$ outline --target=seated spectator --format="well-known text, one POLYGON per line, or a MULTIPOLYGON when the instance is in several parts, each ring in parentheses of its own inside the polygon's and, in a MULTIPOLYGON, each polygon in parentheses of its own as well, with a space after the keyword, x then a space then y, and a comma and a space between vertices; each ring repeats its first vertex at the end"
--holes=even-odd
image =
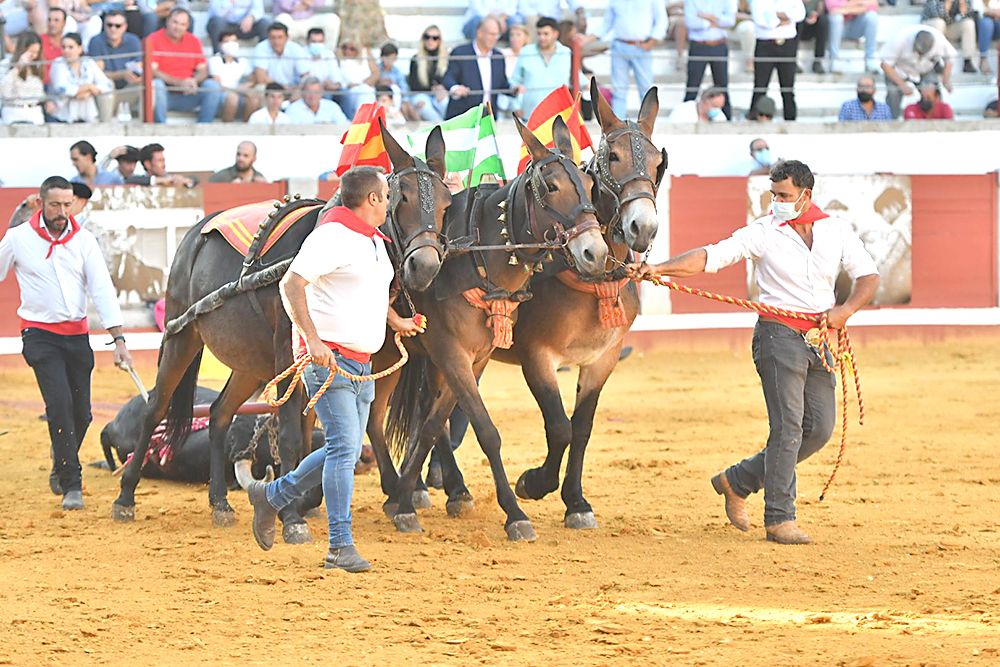
POLYGON ((262 41, 266 37, 269 23, 265 18, 262 0, 211 0, 209 7, 209 17, 207 27, 207 31, 211 40, 213 50, 218 52, 221 33, 227 31, 232 31, 236 33, 239 39, 262 41))
POLYGON ((902 97, 912 94, 914 90, 913 86, 929 73, 941 70, 941 82, 947 90, 951 90, 950 78, 953 65, 952 60, 957 56, 957 52, 940 30, 919 24, 902 28, 885 48, 881 66, 886 78, 887 89, 886 100, 895 120, 900 117, 902 97))
POLYGON ((844 38, 855 40, 864 38, 865 48, 865 71, 874 71, 873 66, 877 39, 878 23, 878 0, 825 0, 826 8, 829 15, 830 63, 831 72, 837 72, 840 66, 839 58, 841 43, 844 38))
POLYGON ((208 59, 208 73, 222 88, 221 118, 225 122, 231 122, 239 115, 241 120, 245 120, 258 107, 257 96, 253 94, 252 71, 249 59, 239 57, 239 43, 236 32, 227 30, 222 32, 219 37, 219 52, 208 59))
POLYGON ((558 41, 559 33, 556 21, 550 17, 541 17, 536 24, 537 43, 526 46, 523 50, 510 81, 512 88, 520 97, 520 110, 524 117, 528 118, 541 101, 554 89, 566 84, 568 79, 567 72, 571 71, 572 56, 570 50, 558 41))
POLYGON ((406 76, 399 67, 397 63, 398 59, 398 47, 394 44, 390 42, 383 45, 380 51, 380 58, 377 64, 378 78, 375 85, 390 86, 396 91, 409 92, 406 76))
MULTIPOLYGON (((145 145, 139 152, 140 160, 145 171, 144 175, 134 174, 125 181, 129 184, 156 186, 195 187, 197 180, 178 174, 167 174, 163 146, 157 143, 145 145)), ((168 17, 168 26, 171 21, 168 17)))
POLYGON ((274 125, 284 125, 292 122, 282 108, 285 101, 285 91, 284 87, 277 83, 273 82, 265 85, 265 106, 251 114, 247 122, 251 124, 274 125))
POLYGON ((776 102, 771 98, 765 95, 759 98, 753 108, 746 114, 746 120, 754 122, 772 122, 776 114, 776 102))
POLYGON ((359 44, 351 39, 347 39, 340 44, 339 63, 343 78, 345 91, 336 98, 338 103, 348 117, 352 118, 362 104, 374 102, 374 86, 379 77, 376 63, 369 50, 362 56, 359 44))
POLYGON ((323 90, 320 81, 313 77, 308 77, 302 81, 302 95, 299 100, 289 105, 287 112, 290 122, 294 124, 314 124, 323 123, 346 124, 350 122, 336 102, 323 98, 323 90))
POLYGON ((41 40, 38 35, 31 31, 25 31, 18 37, 12 58, 12 64, 0 83, 0 97, 2 97, 2 113, 0 119, 5 124, 31 124, 40 125, 45 122, 46 109, 51 115, 55 110, 55 103, 47 101, 42 78, 43 69, 39 62, 41 54, 41 40))
POLYGON ((777 160, 772 157, 768 143, 763 138, 754 138, 750 144, 750 159, 746 167, 747 175, 762 175, 769 174, 772 166, 777 160))
POLYGON ((825 57, 828 40, 830 33, 829 16, 826 10, 826 3, 822 0, 805 0, 804 4, 806 11, 805 19, 797 24, 797 34, 800 42, 811 40, 815 40, 814 47, 814 57, 812 65, 812 72, 824 75, 825 71, 822 62, 825 57))
POLYGON ((518 59, 524 47, 532 42, 527 26, 519 24, 515 24, 509 30, 509 35, 508 46, 500 49, 504 56, 505 62, 505 69, 508 79, 512 76, 518 59))
POLYGON ((0 45, 0 54, 8 51, 13 52, 16 47, 15 39, 24 33, 30 31, 32 20, 31 12, 37 8, 36 0, 0 0, 0 20, 4 25, 4 38, 0 45))
POLYGON ((725 122, 726 118, 722 109, 726 100, 725 91, 720 88, 713 87, 705 89, 696 99, 680 103, 672 110, 668 118, 668 122, 677 123, 720 122, 725 122))
POLYGON ((736 24, 732 32, 733 36, 739 43, 745 58, 744 71, 753 73, 754 55, 756 43, 756 28, 752 17, 749 0, 739 0, 737 5, 736 24))
POLYGON ((448 90, 451 98, 448 104, 445 119, 453 118, 486 101, 490 103, 493 109, 497 109, 497 99, 500 93, 509 94, 509 87, 504 66, 503 54, 495 47, 500 34, 499 22, 494 17, 488 16, 481 21, 476 32, 476 37, 473 42, 456 46, 450 54, 448 68, 442 83, 448 90), (489 72, 489 81, 484 81, 483 72, 489 72))
POLYGON ((97 63, 115 86, 115 92, 112 108, 112 114, 122 102, 138 109, 142 92, 141 83, 142 44, 138 37, 126 31, 126 19, 124 11, 116 9, 105 11, 103 18, 104 30, 91 39, 87 52, 97 63))
POLYGON ((105 171, 98 168, 96 150, 90 142, 83 140, 73 144, 70 149, 70 159, 77 173, 69 180, 74 183, 82 183, 91 188, 103 185, 119 185, 124 184, 124 179, 116 172, 105 171))
POLYGON ((268 27, 267 40, 255 45, 253 58, 254 80, 257 85, 275 82, 291 90, 299 84, 307 56, 306 52, 299 44, 289 41, 288 29, 283 23, 275 22, 268 27))
POLYGON ((138 149, 132 146, 124 145, 112 149, 102 160, 98 167, 103 171, 110 171, 110 166, 111 160, 116 160, 116 169, 113 171, 120 176, 123 182, 127 182, 134 175, 139 159, 140 153, 138 149))
POLYGON ((67 32, 75 32, 81 35, 82 43, 88 44, 93 37, 101 31, 101 18, 99 14, 94 12, 87 0, 49 0, 49 8, 61 8, 67 13, 66 28, 67 32))
POLYGON ((856 98, 845 101, 842 105, 838 117, 838 122, 869 121, 889 121, 893 119, 891 110, 888 105, 874 99, 876 92, 876 82, 873 76, 865 75, 858 80, 856 98))
POLYGON ((114 85, 92 58, 84 56, 80 35, 76 33, 67 33, 63 38, 63 56, 53 63, 51 71, 51 92, 55 96, 56 106, 54 117, 61 122, 93 122, 99 119, 103 122, 110 120, 113 110, 113 95, 114 85))
POLYGON ((42 51, 42 60, 45 61, 43 76, 43 81, 47 86, 50 82, 50 72, 52 63, 58 58, 62 56, 62 41, 63 35, 66 31, 66 22, 67 14, 65 10, 58 7, 48 9, 45 34, 41 35, 42 51))
POLYGON ((272 11, 275 21, 284 24, 288 29, 290 39, 297 42, 307 41, 309 30, 313 28, 321 28, 326 37, 327 46, 331 51, 335 48, 338 41, 341 25, 341 19, 335 11, 316 12, 316 8, 325 7, 334 3, 323 0, 272 0, 272 11))
POLYGON ((191 22, 190 14, 185 9, 174 9, 168 17, 165 28, 156 31, 147 38, 148 47, 153 51, 152 59, 154 92, 154 123, 165 123, 168 111, 175 110, 189 112, 198 111, 198 123, 209 123, 215 119, 221 101, 222 93, 219 83, 208 76, 207 63, 203 55, 201 42, 187 30, 191 22))
POLYGON ((463 18, 463 26, 462 31, 465 38, 471 40, 475 37, 480 23, 486 16, 491 16, 497 20, 500 32, 500 38, 505 38, 511 25, 524 22, 518 11, 518 0, 470 0, 469 5, 463 18))
POLYGON ((442 34, 437 25, 429 25, 423 32, 416 54, 411 58, 409 73, 407 80, 411 93, 410 104, 413 114, 409 120, 438 121, 443 119, 448 104, 448 93, 442 83, 448 66, 447 51, 442 41, 442 34))
POLYGON ((947 119, 954 119, 952 107, 941 100, 940 87, 936 77, 928 76, 918 85, 921 96, 919 101, 906 107, 903 113, 904 120, 947 119))
POLYGON ((976 52, 976 24, 972 4, 973 0, 926 0, 922 12, 921 19, 924 24, 932 26, 940 31, 954 44, 960 44, 964 65, 963 71, 973 74, 977 71, 973 62, 976 52))
POLYGON ((1000 38, 1000 0, 982 0, 982 12, 977 24, 978 43, 980 56, 980 72, 987 75, 992 71, 989 61, 989 53, 991 42, 995 39, 1000 38))
POLYGON ((394 127, 405 125, 406 120, 402 113, 394 101, 394 91, 392 87, 380 84, 376 85, 376 103, 385 109, 386 119, 387 126, 394 127))
POLYGON ((213 173, 208 180, 214 183, 250 183, 254 182, 265 183, 269 181, 253 167, 257 157, 257 148, 255 144, 249 141, 243 141, 238 144, 234 165, 213 173))
POLYGON ((344 79, 335 54, 326 45, 325 33, 322 28, 311 28, 307 34, 307 49, 309 57, 302 65, 301 77, 311 76, 319 79, 324 89, 331 97, 333 93, 340 93, 344 87, 344 79))

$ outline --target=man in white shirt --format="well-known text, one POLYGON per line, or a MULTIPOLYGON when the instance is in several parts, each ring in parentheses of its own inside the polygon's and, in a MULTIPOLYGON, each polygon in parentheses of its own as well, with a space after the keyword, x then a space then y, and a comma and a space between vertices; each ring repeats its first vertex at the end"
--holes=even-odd
POLYGON ((277 83, 272 82, 265 86, 265 107, 254 112, 248 119, 248 124, 281 125, 290 124, 291 121, 286 113, 281 109, 285 99, 285 91, 284 87, 277 83))
POLYGON ((255 83, 261 85, 273 82, 279 83, 290 89, 298 85, 304 64, 308 56, 302 46, 289 40, 287 27, 277 22, 270 25, 267 34, 267 40, 259 42, 254 49, 253 62, 255 83))
POLYGON ((766 94, 773 72, 777 70, 783 106, 784 120, 796 120, 797 112, 794 90, 797 65, 797 24, 805 19, 805 8, 802 0, 752 0, 751 12, 756 34, 756 44, 754 54, 754 87, 750 107, 754 108, 758 99, 766 94))
MULTIPOLYGON (((756 263, 755 277, 761 303, 814 316, 825 313, 830 329, 842 329, 850 316, 871 300, 880 282, 874 261, 850 226, 830 218, 810 201, 815 180, 807 165, 791 159, 774 165, 770 173, 773 212, 734 232, 731 237, 716 244, 691 250, 657 265, 630 265, 631 276, 664 275, 683 277, 717 270, 750 259, 756 263), (836 305, 834 284, 842 267, 856 283, 844 304, 836 305)), ((764 520, 767 539, 783 544, 805 544, 812 540, 795 524, 796 464, 821 449, 832 435, 835 418, 835 376, 824 368, 820 353, 833 365, 832 355, 809 344, 804 332, 814 324, 803 320, 762 314, 755 328, 752 345, 753 357, 763 390, 771 429, 764 449, 712 478, 716 492, 724 496, 727 518, 737 528, 746 532, 751 526, 744 499, 751 494, 764 489, 764 520)))
POLYGON ((287 107, 287 114, 291 123, 296 124, 311 124, 324 123, 347 124, 349 121, 337 103, 323 98, 323 90, 320 81, 314 77, 307 77, 303 81, 301 98, 287 107))
POLYGON ((63 494, 62 509, 74 510, 83 509, 82 474, 78 452, 92 418, 90 402, 90 378, 95 362, 89 342, 87 316, 87 297, 89 293, 102 322, 113 338, 115 365, 132 363, 121 328, 123 323, 115 289, 94 235, 81 227, 72 214, 75 199, 72 185, 65 179, 54 175, 42 183, 39 193, 41 205, 26 224, 10 229, 0 241, 0 281, 13 268, 20 288, 21 302, 17 312, 21 319, 22 355, 33 370, 45 405, 54 465, 49 484, 55 494, 63 494))
POLYGON ((724 89, 713 87, 704 90, 698 98, 682 102, 673 109, 668 118, 668 122, 675 123, 723 122, 727 120, 723 110, 727 97, 724 89))
POLYGON ((887 89, 886 100, 894 119, 898 119, 901 113, 901 102, 903 97, 911 95, 924 77, 939 70, 941 74, 941 82, 948 91, 952 91, 951 76, 953 65, 953 59, 959 54, 939 30, 930 26, 918 24, 900 29, 892 41, 885 46, 881 66, 886 78, 887 89))

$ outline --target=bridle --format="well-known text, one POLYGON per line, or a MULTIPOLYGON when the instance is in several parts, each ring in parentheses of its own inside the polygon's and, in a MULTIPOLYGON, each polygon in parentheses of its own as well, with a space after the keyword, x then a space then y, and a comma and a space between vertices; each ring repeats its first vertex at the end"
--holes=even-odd
POLYGON ((667 162, 666 149, 661 149, 662 159, 654 176, 646 170, 646 148, 656 151, 655 146, 635 121, 625 121, 625 126, 614 130, 603 137, 596 153, 587 169, 595 178, 600 192, 613 198, 614 217, 608 225, 620 224, 620 209, 631 202, 640 199, 648 199, 655 204, 659 186, 665 173, 667 162), (610 144, 624 135, 628 135, 632 158, 632 170, 620 180, 612 176, 610 168, 610 144), (628 185, 636 181, 642 181, 650 183, 650 191, 643 189, 622 197, 621 194, 628 185))
POLYGON ((422 160, 414 158, 414 166, 392 172, 388 177, 389 190, 387 211, 388 215, 387 232, 394 248, 393 253, 397 260, 397 268, 401 268, 413 253, 425 247, 432 247, 437 253, 442 263, 448 254, 448 242, 446 236, 437 228, 435 214, 434 179, 443 183, 443 179, 422 160), (398 219, 397 211, 402 201, 401 177, 415 173, 417 180, 419 225, 404 238, 400 239, 402 229, 398 219))

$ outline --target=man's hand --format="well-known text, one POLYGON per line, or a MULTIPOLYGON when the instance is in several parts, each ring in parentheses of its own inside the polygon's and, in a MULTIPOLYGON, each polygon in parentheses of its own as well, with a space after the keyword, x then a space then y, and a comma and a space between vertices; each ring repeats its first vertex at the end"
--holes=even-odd
POLYGON ((522 85, 518 85, 513 87, 513 92, 518 95, 521 95, 525 93, 527 89, 526 86, 522 85))
POLYGON ((390 323, 390 327, 403 337, 413 337, 426 331, 426 320, 424 319, 418 324, 415 318, 400 318, 390 323))
POLYGON ((654 268, 644 262, 638 262, 634 263, 630 263, 626 265, 626 272, 629 278, 638 281, 643 279, 648 276, 656 276, 657 274, 654 268))
POLYGON ((328 368, 332 370, 336 367, 334 354, 330 348, 317 337, 306 340, 307 351, 311 358, 313 363, 318 366, 328 368))
POLYGON ((451 89, 450 94, 455 99, 465 97, 470 94, 470 89, 464 85, 458 84, 451 89))
POLYGON ((816 23, 818 19, 818 12, 812 12, 805 18, 805 23, 811 25, 816 23))
POLYGON ((127 348, 124 340, 120 338, 115 340, 114 353, 114 362, 115 366, 124 368, 131 367, 133 362, 129 351, 127 348))
POLYGON ((182 80, 181 85, 183 94, 188 95, 192 95, 197 94, 198 90, 198 83, 196 79, 192 77, 182 80))
POLYGON ((900 87, 903 96, 907 96, 911 95, 914 91, 913 87, 909 82, 904 82, 900 87))
POLYGON ((832 308, 826 312, 827 323, 829 328, 836 329, 842 329, 846 324, 848 319, 854 312, 852 309, 844 305, 839 305, 832 308))
POLYGON ((653 38, 648 38, 639 44, 639 47, 644 50, 647 51, 651 50, 656 44, 657 40, 653 38))
POLYGON ((248 14, 240 21, 239 25, 240 29, 243 34, 249 33, 252 29, 254 24, 254 18, 252 15, 248 14))

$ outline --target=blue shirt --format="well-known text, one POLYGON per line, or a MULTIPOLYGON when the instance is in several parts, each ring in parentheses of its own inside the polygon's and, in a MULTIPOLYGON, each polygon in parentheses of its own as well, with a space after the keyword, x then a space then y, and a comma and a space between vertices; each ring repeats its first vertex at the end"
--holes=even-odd
MULTIPOLYGON (((117 170, 113 172, 98 169, 94 181, 94 186, 109 185, 120 185, 124 184, 124 180, 121 175, 117 170)), ((86 183, 82 176, 78 173, 70 179, 70 183, 86 183)))
POLYGON ((209 7, 209 13, 210 17, 219 17, 231 23, 238 23, 249 14, 256 20, 264 17, 263 3, 262 0, 211 0, 209 7))
MULTIPOLYGON (((126 32, 123 37, 121 44, 117 47, 111 47, 108 43, 105 33, 101 32, 93 37, 90 41, 87 53, 96 60, 103 61, 104 71, 108 73, 124 71, 130 63, 140 64, 142 60, 142 54, 143 48, 140 40, 136 35, 126 32), (124 56, 131 53, 129 57, 112 57, 115 56, 124 56)), ((123 88, 127 83, 123 80, 119 80, 114 82, 117 88, 123 88)))
POLYGON ((409 92, 409 85, 406 76, 396 64, 390 69, 385 69, 383 61, 379 59, 378 66, 379 74, 380 78, 388 79, 403 93, 409 92))
POLYGON ((541 55, 536 44, 526 45, 520 53, 513 72, 509 80, 511 86, 523 85, 526 89, 521 98, 521 109, 528 117, 541 101, 554 89, 567 84, 571 70, 571 50, 557 41, 555 51, 551 56, 547 64, 541 55))
POLYGON ((889 121, 893 120, 891 111, 886 103, 875 101, 871 116, 869 116, 861 104, 859 100, 855 98, 844 102, 840 110, 838 118, 838 122, 851 121, 889 121))
POLYGON ((610 0, 608 8, 605 14, 605 23, 602 35, 606 38, 613 33, 615 39, 630 41, 642 41, 652 38, 657 40, 662 39, 667 27, 667 19, 666 6, 664 0, 610 0))
POLYGON ((690 41, 715 41, 727 39, 726 29, 731 28, 735 25, 735 17, 737 9, 737 0, 685 0, 684 5, 685 24, 688 28, 690 41), (718 20, 718 24, 714 27, 706 20, 698 16, 699 12, 714 15, 718 20))
POLYGON ((580 6, 580 0, 519 0, 517 13, 526 19, 533 16, 545 17, 549 17, 559 21, 563 15, 562 7, 564 3, 571 12, 575 12, 580 6))
POLYGON ((349 122, 340 107, 334 102, 325 98, 320 100, 319 108, 315 114, 307 107, 304 100, 300 99, 289 105, 286 111, 291 123, 300 124, 332 123, 345 125, 349 122))
POLYGON ((254 48, 253 61, 253 67, 266 70, 271 80, 286 86, 297 86, 300 78, 307 69, 310 58, 304 47, 290 40, 286 43, 281 56, 276 55, 269 41, 265 40, 258 43, 254 48))

